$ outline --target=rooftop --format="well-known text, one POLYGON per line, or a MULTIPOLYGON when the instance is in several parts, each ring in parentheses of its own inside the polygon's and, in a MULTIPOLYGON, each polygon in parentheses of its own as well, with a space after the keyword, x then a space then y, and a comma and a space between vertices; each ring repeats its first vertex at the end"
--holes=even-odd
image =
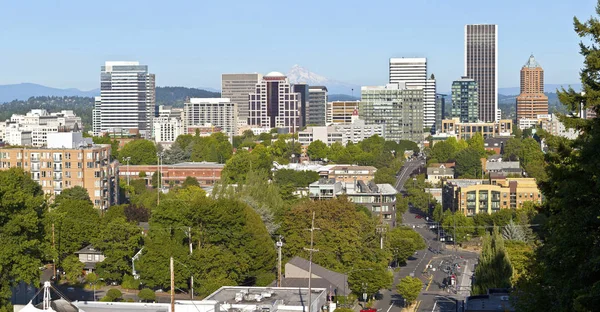
POLYGON ((90 244, 91 245, 88 245, 82 249, 74 253, 77 254, 102 254, 102 252, 96 249, 90 244))
POLYGON ((190 98, 188 102, 188 103, 195 104, 215 104, 226 103, 230 103, 230 99, 228 98, 190 98))
MULTIPOLYGON (((250 304, 254 306, 261 302, 265 304, 270 305, 276 302, 280 305, 291 306, 304 306, 308 297, 308 289, 295 287, 252 287, 234 286, 232 287, 224 286, 219 289, 205 298, 204 300, 213 300, 220 303, 241 304, 250 304)), ((322 288, 312 288, 313 293, 312 300, 317 300, 319 294, 325 295, 326 289, 322 288)))
POLYGON ((263 77, 267 78, 285 78, 286 76, 280 72, 274 71, 272 72, 270 72, 263 77))
POLYGON ((533 54, 531 54, 528 60, 524 66, 524 67, 529 68, 541 68, 541 66, 536 60, 533 54))

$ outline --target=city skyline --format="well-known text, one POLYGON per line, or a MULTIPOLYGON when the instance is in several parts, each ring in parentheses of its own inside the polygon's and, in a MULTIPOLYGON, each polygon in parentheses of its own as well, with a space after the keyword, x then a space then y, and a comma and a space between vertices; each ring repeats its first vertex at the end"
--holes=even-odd
POLYGON ((320 10, 310 10, 311 0, 291 17, 286 13, 289 8, 286 3, 250 3, 223 4, 184 3, 166 6, 154 1, 140 7, 136 2, 81 3, 69 1, 51 4, 41 3, 33 7, 20 3, 8 3, 0 13, 0 21, 5 41, 13 43, 4 51, 0 64, 3 69, 0 84, 11 84, 27 82, 60 88, 96 89, 98 84, 97 67, 108 60, 137 60, 152 67, 157 77, 157 85, 219 88, 222 73, 267 73, 271 71, 285 72, 297 63, 325 77, 359 85, 381 85, 387 81, 387 62, 390 57, 427 57, 429 71, 435 75, 440 92, 450 91, 452 81, 463 74, 463 31, 466 24, 490 23, 498 25, 498 87, 518 87, 521 61, 533 52, 545 66, 546 82, 560 84, 577 83, 581 61, 577 46, 579 39, 571 30, 572 16, 585 15, 595 4, 590 0, 581 0, 578 5, 559 3, 550 6, 540 0, 526 3, 514 1, 481 4, 474 1, 463 1, 459 4, 428 1, 421 3, 374 3, 366 6, 350 1, 342 6, 334 3, 319 4, 320 10), (105 14, 117 9, 130 10, 145 19, 120 19, 118 15, 105 14), (414 12, 400 19, 381 18, 381 13, 407 11, 414 12), (375 47, 356 43, 366 37, 378 43, 375 47), (373 22, 354 25, 347 22, 359 17, 373 22), (240 58, 239 49, 233 49, 240 44, 249 47, 240 58), (101 38, 110 37, 111 45, 102 44, 101 38), (279 50, 286 53, 264 53, 264 49, 279 50), (324 53, 322 47, 333 47, 332 52, 324 53), (145 18, 156 14, 160 11, 160 18, 145 18), (103 20, 102 26, 89 20, 103 20), (543 31, 533 25, 545 24, 543 31), (27 11, 28 19, 18 18, 27 11), (278 38, 276 42, 269 41, 270 36, 278 38), (296 36, 279 36, 291 32, 296 36), (207 44, 215 48, 200 49, 207 44))

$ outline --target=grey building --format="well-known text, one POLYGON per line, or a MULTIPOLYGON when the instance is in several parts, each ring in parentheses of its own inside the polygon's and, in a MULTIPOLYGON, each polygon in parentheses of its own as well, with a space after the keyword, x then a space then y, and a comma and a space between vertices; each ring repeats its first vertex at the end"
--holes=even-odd
POLYGON ((222 74, 221 97, 230 99, 231 102, 237 104, 238 114, 238 125, 241 126, 247 125, 248 121, 249 99, 249 94, 255 92, 256 85, 262 78, 262 74, 252 73, 250 74, 222 74))
POLYGON ((309 86, 306 84, 294 84, 293 87, 293 92, 298 93, 300 94, 299 103, 300 109, 299 107, 300 115, 300 127, 305 127, 307 124, 307 108, 309 104, 309 86))
POLYGON ((445 110, 446 109, 445 105, 445 94, 436 94, 435 120, 434 127, 432 127, 432 133, 436 133, 439 129, 441 129, 442 120, 446 117, 445 110))
POLYGON ((361 103, 359 109, 359 113, 360 119, 364 119, 366 124, 384 124, 385 138, 392 141, 409 140, 418 143, 423 142, 423 115, 424 111, 423 106, 423 89, 407 89, 405 83, 393 83, 382 86, 365 86, 361 87, 361 103))
POLYGON ((309 104, 307 110, 307 119, 306 124, 316 126, 325 126, 327 118, 328 92, 327 88, 324 86, 309 86, 309 104))
POLYGON ((474 123, 479 121, 479 109, 478 105, 479 101, 478 84, 474 79, 463 77, 460 80, 453 81, 451 94, 452 98, 452 107, 451 114, 452 118, 459 118, 459 121, 463 123, 474 123))
POLYGON ((489 24, 480 24, 476 25, 465 25, 465 76, 475 80, 478 84, 479 95, 478 112, 480 120, 486 122, 498 121, 500 118, 497 93, 498 85, 497 59, 498 49, 497 25, 489 24))
POLYGON ((97 125, 96 130, 103 132, 118 132, 134 130, 138 130, 144 137, 149 138, 152 132, 152 120, 155 115, 155 75, 148 73, 148 65, 141 65, 137 62, 118 62, 108 61, 101 68, 100 102, 96 101, 99 105, 93 115, 97 119, 92 122, 97 125))

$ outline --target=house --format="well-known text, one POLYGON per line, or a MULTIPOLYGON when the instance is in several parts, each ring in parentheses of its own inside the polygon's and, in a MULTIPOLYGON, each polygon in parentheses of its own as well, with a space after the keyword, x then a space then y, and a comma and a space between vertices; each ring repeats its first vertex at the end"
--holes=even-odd
POLYGON ((503 154, 503 149, 506 144, 506 143, 510 137, 495 137, 491 138, 488 138, 484 140, 484 147, 486 151, 494 151, 496 155, 497 154, 503 154))
POLYGON ((94 271, 97 263, 104 261, 105 257, 100 251, 95 249, 92 245, 89 245, 74 253, 79 256, 79 261, 85 264, 84 268, 88 273, 94 271))
MULTIPOLYGON (((333 296, 347 296, 351 292, 347 283, 347 275, 329 270, 312 262, 312 273, 311 286, 317 288, 324 288, 331 292, 333 296)), ((303 258, 295 256, 285 264, 285 274, 281 282, 281 287, 307 287, 308 283, 309 261, 303 258)), ((277 281, 274 281, 272 286, 276 285, 277 281)))
POLYGON ((434 167, 432 166, 427 168, 427 182, 428 182, 435 185, 446 179, 453 179, 454 177, 454 170, 455 169, 446 167, 443 163, 438 167, 434 167))
POLYGON ((519 161, 504 161, 500 158, 501 159, 488 159, 484 164, 483 162, 484 167, 483 169, 485 173, 497 173, 501 174, 505 176, 512 174, 522 175, 523 171, 520 167, 519 161))

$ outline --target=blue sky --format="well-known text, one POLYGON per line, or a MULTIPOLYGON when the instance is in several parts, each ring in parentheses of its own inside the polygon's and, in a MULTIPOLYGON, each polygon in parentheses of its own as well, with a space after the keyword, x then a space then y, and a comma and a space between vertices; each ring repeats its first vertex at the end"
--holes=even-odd
POLYGON ((596 0, 551 1, 425 0, 366 1, 260 0, 132 1, 128 0, 82 1, 24 0, 20 1, 3 1, 0 5, 0 84, 31 82, 59 88, 75 87, 85 90, 99 88, 99 69, 105 60, 137 60, 150 66, 150 71, 157 75, 157 86, 175 85, 220 88, 220 74, 226 72, 287 72, 294 63, 332 79, 365 85, 384 84, 387 79, 388 57, 428 57, 428 71, 436 75, 439 91, 449 91, 451 82, 463 75, 464 24, 493 23, 499 25, 499 87, 516 87, 519 83, 519 70, 532 52, 544 68, 546 83, 577 83, 582 60, 578 53, 578 38, 572 27, 573 15, 585 20, 593 14, 596 0))

